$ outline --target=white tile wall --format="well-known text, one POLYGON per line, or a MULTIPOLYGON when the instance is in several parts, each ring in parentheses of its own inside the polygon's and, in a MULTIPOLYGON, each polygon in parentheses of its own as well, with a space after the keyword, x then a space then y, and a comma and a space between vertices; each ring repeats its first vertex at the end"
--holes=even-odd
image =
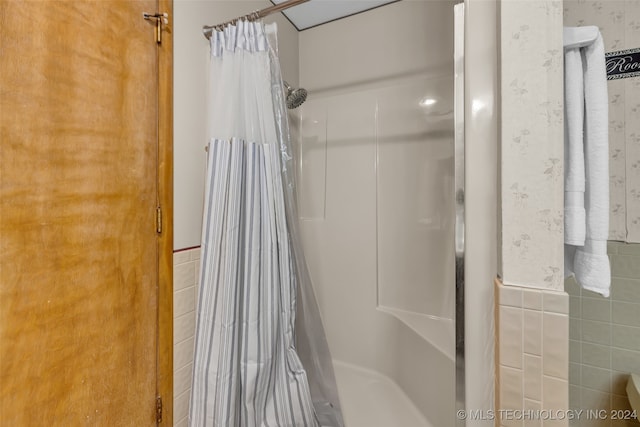
POLYGON ((174 427, 186 427, 192 378, 192 363, 194 344, 196 299, 197 293, 197 281, 200 259, 200 248, 194 248, 175 252, 173 257, 174 265, 174 427))
MULTIPOLYGON (((567 294, 561 292, 506 286, 496 281, 496 306, 499 326, 497 339, 498 355, 497 360, 499 376, 497 409, 517 411, 528 410, 561 410, 566 411, 569 407, 568 396, 569 378, 568 363, 569 351, 568 347, 569 327, 569 299, 567 294)), ((567 420, 545 420, 542 416, 519 419, 513 416, 509 419, 509 413, 498 411, 498 425, 503 427, 520 426, 567 426, 567 420)))

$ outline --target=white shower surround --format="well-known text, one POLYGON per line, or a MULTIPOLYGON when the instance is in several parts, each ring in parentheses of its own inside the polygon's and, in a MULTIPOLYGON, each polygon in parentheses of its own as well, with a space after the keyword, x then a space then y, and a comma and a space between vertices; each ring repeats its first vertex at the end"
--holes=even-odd
MULTIPOLYGON (((347 390, 357 388, 349 378, 363 378, 355 373, 369 372, 367 381, 377 384, 376 375, 384 375, 399 386, 424 416, 437 426, 450 424, 454 413, 454 380, 453 275, 449 274, 450 293, 433 299, 432 310, 448 307, 447 313, 436 311, 430 316, 428 294, 431 289, 434 295, 446 288, 446 267, 453 273, 453 247, 436 247, 444 242, 442 235, 434 245, 421 248, 417 242, 382 258, 380 212, 393 205, 380 206, 381 187, 394 188, 393 182, 381 183, 377 171, 391 167, 380 156, 384 150, 375 141, 395 133, 388 128, 381 130, 386 115, 383 110, 398 87, 386 90, 376 88, 312 98, 302 107, 300 205, 311 218, 301 221, 304 247, 333 357, 338 363, 337 379, 347 415, 354 395, 342 395, 347 390), (406 274, 397 276, 395 282, 380 275, 380 271, 402 261, 410 253, 424 257, 423 263, 411 262, 406 274), (427 253, 435 248, 449 253, 448 259, 428 258, 427 253), (425 311, 417 312, 415 308, 419 301, 425 304, 425 311), (429 270, 437 273, 429 276, 416 274, 429 270), (394 296, 385 295, 395 290, 394 296), (390 305, 385 307, 385 298, 390 305)), ((433 143, 443 151, 449 148, 449 177, 453 171, 452 135, 433 143)), ((410 143, 397 142, 399 152, 416 158, 410 143)), ((429 80, 413 79, 413 84, 424 90, 429 80)), ((406 189, 408 194, 419 194, 420 188, 409 185, 406 189)), ((453 191, 451 186, 449 203, 452 207, 453 191)), ((421 225, 416 217, 416 234, 421 225)), ((416 97, 414 109, 420 108, 416 97)))
MULTIPOLYGON (((351 405, 360 405, 361 411, 367 411, 357 387, 358 380, 394 389, 404 397, 398 401, 411 402, 423 419, 406 427, 451 426, 456 424, 455 413, 453 210, 453 2, 401 2, 300 33, 300 84, 311 92, 308 101, 301 107, 299 201, 305 251, 337 371, 337 378, 348 427, 363 427, 371 421, 350 413, 351 405)), ((492 408, 492 343, 491 282, 496 272, 483 256, 474 256, 471 268, 489 270, 474 294, 478 302, 488 300, 476 326, 480 331, 472 348, 482 348, 482 354, 471 358, 484 358, 484 373, 472 376, 484 393, 473 401, 484 409, 492 408)), ((493 89, 482 77, 474 83, 477 92, 482 80, 484 106, 476 111, 485 125, 493 120, 493 89)), ((484 186, 483 203, 492 204, 486 193, 495 194, 495 180, 482 175, 472 187, 474 193, 484 186)), ((495 215, 484 218, 483 231, 475 221, 475 234, 495 229, 495 215)), ((480 157, 495 161, 495 147, 489 139, 480 157)), ((484 253, 495 260, 495 246, 486 239, 484 253)), ((479 42, 485 63, 489 49, 479 42)), ((384 405, 372 395, 369 406, 384 405)))

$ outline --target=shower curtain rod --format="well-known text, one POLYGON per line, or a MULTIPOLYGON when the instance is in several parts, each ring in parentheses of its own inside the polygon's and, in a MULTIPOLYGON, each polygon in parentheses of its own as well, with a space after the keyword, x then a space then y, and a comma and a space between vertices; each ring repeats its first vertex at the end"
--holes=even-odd
POLYGON ((204 36, 208 39, 210 39, 211 35, 214 30, 220 30, 229 25, 235 24, 239 20, 245 19, 250 21, 254 21, 272 14, 309 1, 310 0, 288 0, 275 5, 259 10, 243 16, 238 17, 220 24, 207 26, 208 25, 203 26, 203 30, 204 36))

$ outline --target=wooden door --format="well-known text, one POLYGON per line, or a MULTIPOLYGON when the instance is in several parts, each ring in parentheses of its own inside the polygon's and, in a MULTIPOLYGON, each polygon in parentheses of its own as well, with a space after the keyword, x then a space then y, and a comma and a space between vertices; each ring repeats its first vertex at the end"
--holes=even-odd
POLYGON ((163 198, 162 178, 167 172, 158 133, 158 54, 153 24, 142 19, 142 12, 157 12, 157 0, 111 1, 34 1, 0 0, 0 426, 156 426, 156 397, 159 392, 158 379, 167 363, 160 354, 168 333, 157 328, 167 315, 160 307, 159 284, 168 279, 159 276, 159 266, 166 261, 165 245, 156 229, 156 209, 163 198))

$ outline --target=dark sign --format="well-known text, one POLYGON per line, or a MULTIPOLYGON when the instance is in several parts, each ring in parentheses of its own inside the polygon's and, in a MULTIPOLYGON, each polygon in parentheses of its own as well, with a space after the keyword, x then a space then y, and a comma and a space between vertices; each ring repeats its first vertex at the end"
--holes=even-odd
POLYGON ((640 48, 611 52, 605 55, 607 78, 609 80, 640 76, 640 48))

